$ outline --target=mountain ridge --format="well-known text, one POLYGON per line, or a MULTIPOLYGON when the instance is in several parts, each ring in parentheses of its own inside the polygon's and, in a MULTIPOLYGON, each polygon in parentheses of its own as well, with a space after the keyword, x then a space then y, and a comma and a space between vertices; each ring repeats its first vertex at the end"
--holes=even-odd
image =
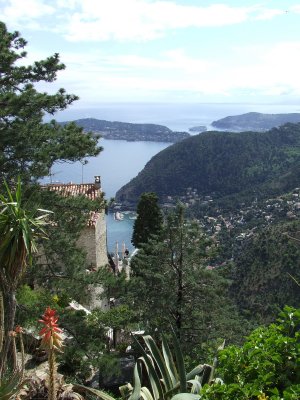
POLYGON ((287 124, 279 128, 274 128, 266 132, 247 132, 239 133, 210 131, 193 136, 170 146, 154 156, 139 174, 117 192, 116 200, 121 203, 135 205, 141 193, 152 191, 157 193, 162 203, 167 196, 179 196, 186 192, 187 187, 196 188, 198 193, 203 196, 213 194, 217 198, 235 195, 243 192, 256 191, 280 192, 280 190, 294 186, 300 174, 300 124, 287 124))

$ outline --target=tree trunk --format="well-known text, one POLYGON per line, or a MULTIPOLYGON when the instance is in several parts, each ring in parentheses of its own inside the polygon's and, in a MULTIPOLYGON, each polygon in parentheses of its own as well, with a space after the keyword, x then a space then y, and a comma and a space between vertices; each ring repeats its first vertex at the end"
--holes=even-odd
POLYGON ((15 291, 3 292, 4 317, 4 326, 1 326, 1 331, 3 328, 4 336, 2 349, 0 344, 0 379, 2 378, 4 373, 7 360, 9 356, 10 351, 12 347, 12 342, 11 337, 9 333, 14 330, 14 325, 16 309, 16 302, 15 291))
POLYGON ((183 240, 183 222, 184 224, 183 218, 182 209, 179 216, 180 220, 179 219, 180 225, 179 224, 180 233, 180 239, 179 246, 180 244, 177 272, 177 293, 176 316, 176 325, 178 333, 178 336, 179 340, 181 336, 182 320, 182 316, 183 294, 183 253, 184 249, 183 240))

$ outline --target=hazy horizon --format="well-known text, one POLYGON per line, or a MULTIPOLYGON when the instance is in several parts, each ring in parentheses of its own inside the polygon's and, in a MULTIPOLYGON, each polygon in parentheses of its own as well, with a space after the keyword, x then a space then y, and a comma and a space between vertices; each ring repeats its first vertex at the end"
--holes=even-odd
POLYGON ((9 31, 19 30, 21 34, 28 42, 26 64, 58 52, 67 69, 58 73, 58 79, 54 83, 37 85, 39 89, 52 92, 63 86, 68 93, 76 93, 80 98, 77 107, 89 107, 108 102, 119 103, 145 102, 152 103, 173 103, 250 104, 298 104, 300 100, 300 82, 298 77, 300 68, 300 33, 299 29, 300 1, 295 0, 251 1, 224 0, 200 2, 195 0, 61 0, 0 0, 1 20, 6 23, 9 31))

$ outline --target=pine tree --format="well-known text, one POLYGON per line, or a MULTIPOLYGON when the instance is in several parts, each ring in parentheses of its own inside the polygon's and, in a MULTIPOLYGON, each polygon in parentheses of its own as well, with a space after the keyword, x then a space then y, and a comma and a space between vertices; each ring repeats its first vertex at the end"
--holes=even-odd
POLYGON ((147 333, 155 334, 158 330, 168 332, 170 323, 176 330, 181 343, 187 354, 191 354, 196 348, 218 339, 231 338, 240 333, 240 326, 235 322, 239 319, 234 304, 229 300, 227 280, 217 271, 206 268, 215 251, 214 245, 200 229, 198 224, 185 219, 183 206, 178 206, 176 210, 167 216, 159 239, 150 239, 146 244, 142 245, 137 254, 131 261, 131 278, 128 284, 128 291, 125 297, 128 304, 132 306, 136 316, 136 321, 140 329, 145 329, 147 333))
POLYGON ((148 242, 152 235, 159 235, 162 228, 163 218, 162 213, 158 204, 158 197, 155 193, 151 192, 147 193, 147 192, 141 195, 137 208, 137 218, 135 221, 133 229, 132 242, 133 245, 138 248, 142 244, 148 242))
MULTIPOLYGON (((9 33, 4 23, 0 22, 0 194, 3 189, 3 180, 8 182, 12 190, 19 175, 22 183, 22 191, 24 199, 30 198, 32 204, 37 204, 41 208, 53 211, 52 220, 48 230, 50 240, 44 245, 45 255, 44 259, 34 259, 34 281, 40 279, 43 285, 57 285, 57 289, 65 285, 61 282, 65 281, 70 293, 83 293, 84 291, 75 289, 76 283, 75 276, 80 281, 83 277, 85 260, 83 252, 75 246, 80 233, 86 222, 91 209, 101 209, 104 205, 103 199, 95 203, 83 198, 64 198, 43 190, 35 183, 38 179, 48 174, 54 162, 72 162, 89 156, 98 155, 102 148, 98 144, 98 138, 90 133, 84 133, 81 128, 72 123, 63 126, 53 121, 44 124, 44 117, 65 109, 75 101, 78 97, 74 95, 66 94, 64 89, 60 89, 57 93, 51 94, 37 91, 36 84, 53 82, 57 78, 57 73, 66 67, 59 61, 59 55, 55 54, 44 60, 37 61, 30 65, 25 66, 26 56, 25 48, 26 42, 18 32, 9 33), (65 279, 58 279, 63 266, 65 279), (73 292, 70 287, 75 287, 73 292)), ((77 286, 83 285, 81 281, 77 286)))
POLYGON ((59 55, 55 54, 44 60, 37 61, 27 66, 23 65, 26 55, 25 48, 26 42, 18 32, 9 33, 4 23, 0 21, 0 184, 4 180, 15 180, 16 176, 20 175, 23 182, 31 182, 43 176, 48 175, 51 167, 55 161, 75 161, 87 156, 97 155, 101 150, 97 145, 97 138, 90 134, 83 134, 82 129, 71 123, 63 126, 53 121, 44 124, 43 119, 45 115, 53 115, 58 111, 63 110, 79 98, 74 95, 66 94, 64 89, 59 89, 57 93, 51 95, 37 90, 35 84, 43 82, 52 82, 56 79, 57 73, 66 67, 59 61, 59 55))

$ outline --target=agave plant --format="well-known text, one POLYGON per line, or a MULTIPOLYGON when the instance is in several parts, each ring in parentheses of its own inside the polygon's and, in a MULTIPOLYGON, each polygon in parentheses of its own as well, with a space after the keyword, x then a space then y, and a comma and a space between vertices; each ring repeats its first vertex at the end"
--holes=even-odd
MULTIPOLYGON (((162 335, 162 350, 160 350, 151 336, 147 335, 142 337, 146 346, 146 351, 134 336, 134 339, 143 355, 137 361, 134 369, 133 386, 129 383, 120 387, 121 396, 125 400, 196 400, 200 399, 199 391, 204 384, 209 384, 215 381, 222 381, 218 379, 213 379, 217 361, 216 356, 212 366, 207 364, 198 365, 190 372, 186 374, 182 352, 176 335, 172 329, 174 356, 165 337, 162 335), (143 377, 149 382, 149 387, 142 385, 142 371, 147 375, 143 377)), ((80 393, 90 393, 103 400, 115 400, 113 397, 99 390, 85 387, 80 385, 73 385, 73 388, 80 393)), ((224 343, 217 349, 220 350, 224 347, 224 343)))
POLYGON ((0 195, 0 291, 3 298, 5 309, 5 318, 1 323, 0 330, 3 337, 3 344, 0 353, 0 380, 4 376, 7 365, 7 358, 8 354, 12 349, 12 340, 9 334, 14 328, 16 305, 15 293, 20 280, 27 266, 31 263, 32 255, 37 249, 35 240, 39 237, 45 237, 46 235, 43 229, 43 225, 45 225, 45 218, 50 212, 44 213, 44 210, 38 210, 43 212, 41 216, 36 216, 34 212, 30 212, 23 205, 21 183, 19 179, 14 194, 5 183, 6 196, 0 195))
POLYGON ((124 399, 133 400, 137 400, 141 399, 148 400, 196 400, 200 398, 199 392, 203 384, 210 383, 213 379, 216 363, 216 358, 213 366, 206 364, 196 366, 192 371, 186 374, 182 352, 178 340, 174 331, 172 331, 173 345, 175 358, 166 339, 163 335, 162 338, 162 352, 158 347, 152 337, 148 335, 143 336, 147 351, 140 344, 135 338, 135 340, 143 355, 137 360, 134 371, 134 383, 133 387, 129 384, 120 387, 121 394, 124 399), (149 387, 141 385, 143 369, 145 371, 149 382, 149 387))

